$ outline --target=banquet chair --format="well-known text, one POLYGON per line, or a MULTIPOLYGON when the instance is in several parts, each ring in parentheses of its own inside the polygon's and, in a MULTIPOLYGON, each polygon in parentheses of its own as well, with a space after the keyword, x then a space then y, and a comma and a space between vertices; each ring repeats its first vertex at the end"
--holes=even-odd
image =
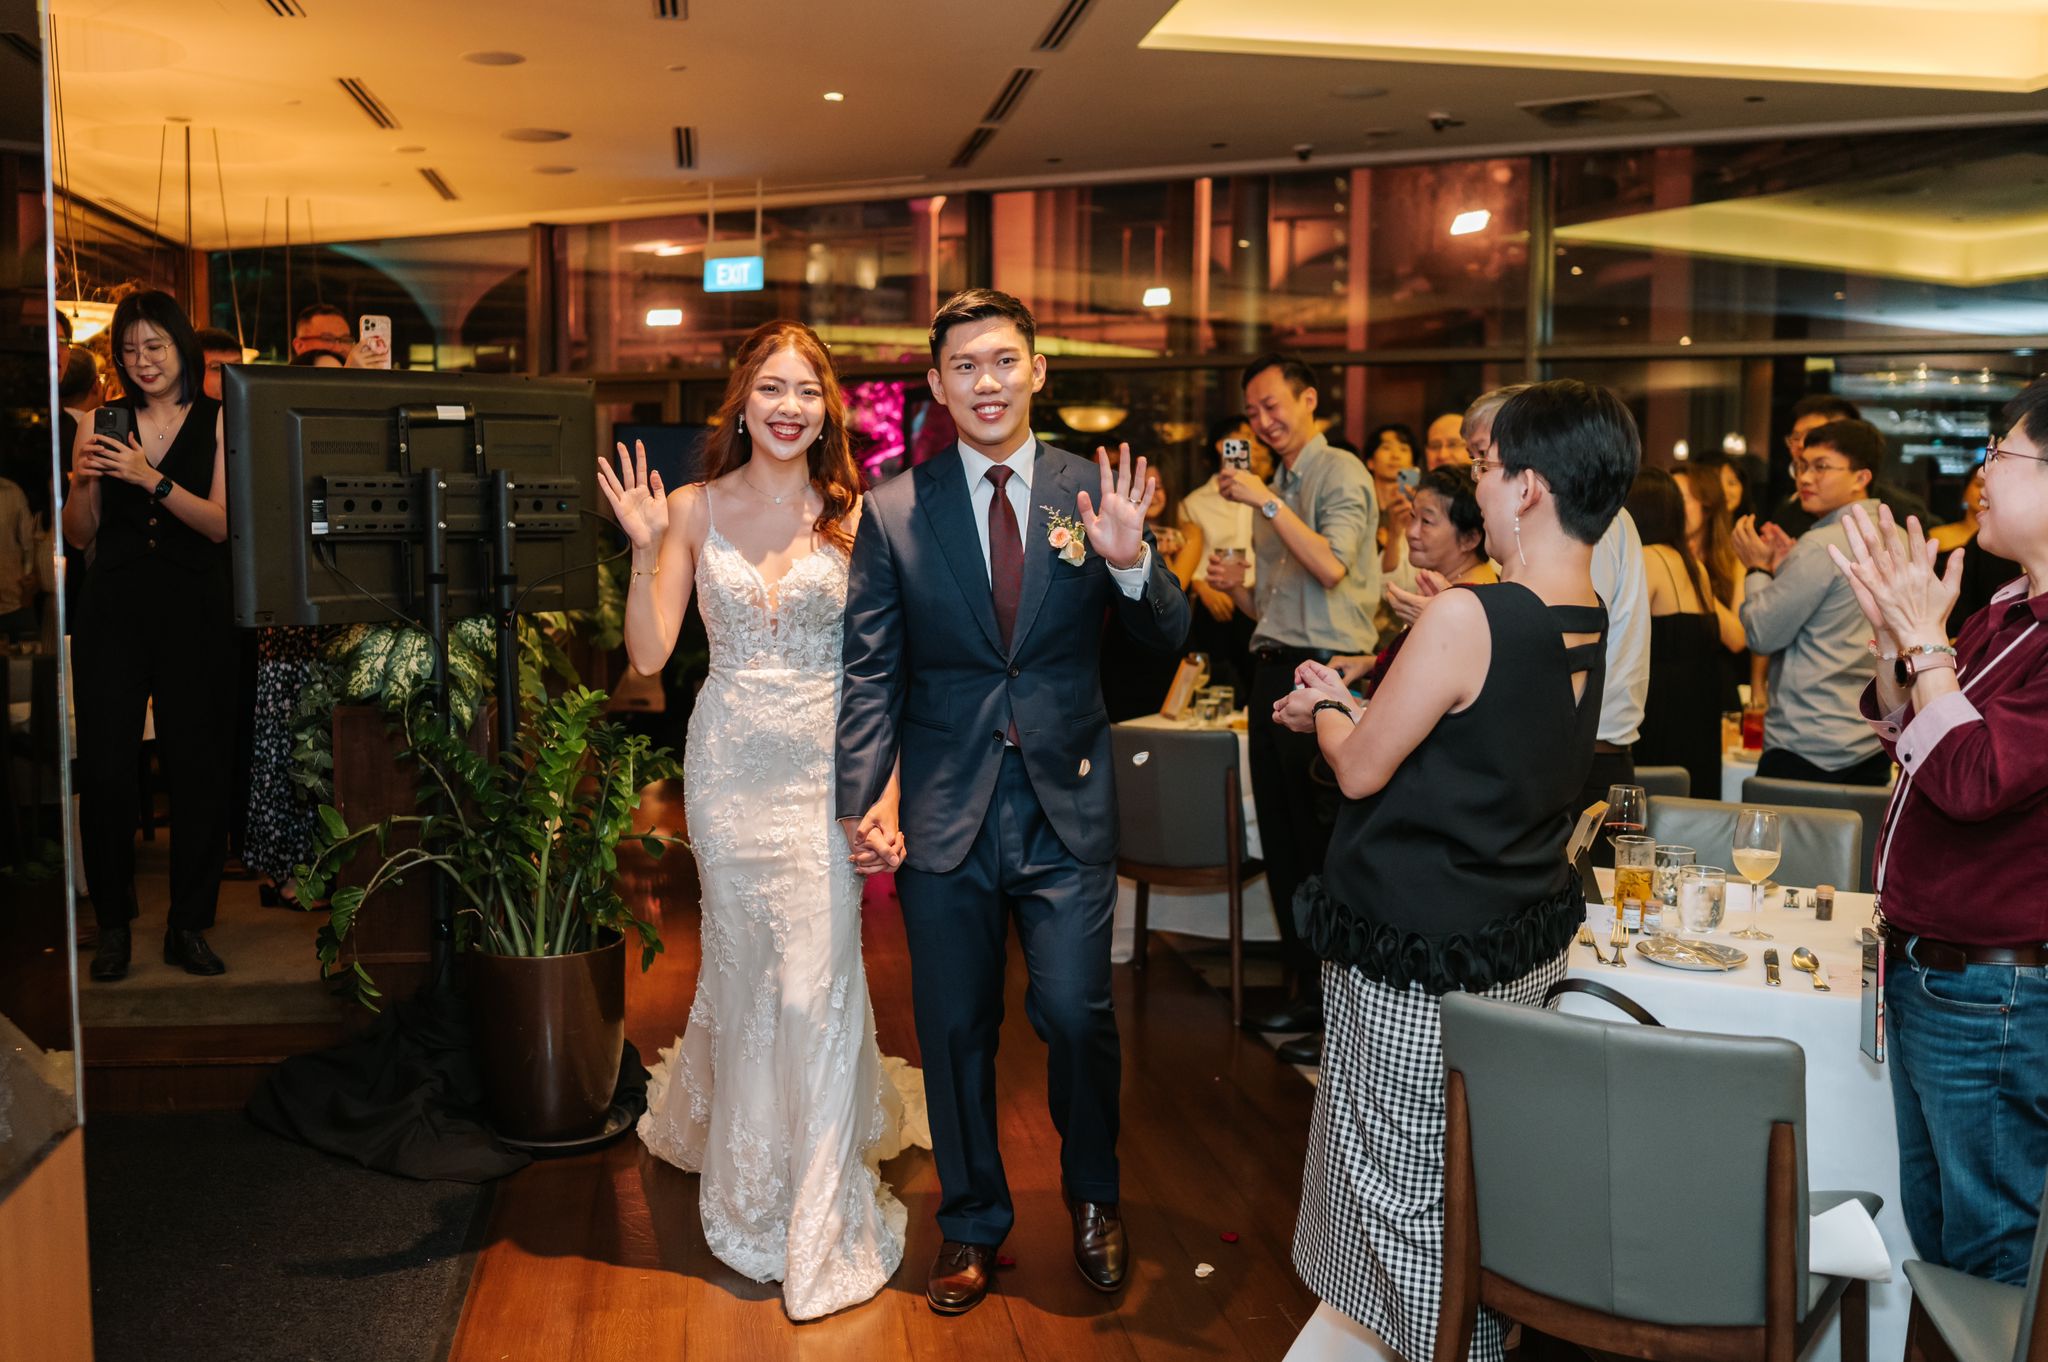
POLYGON ((1635 784, 1643 788, 1648 796, 1690 796, 1691 774, 1684 766, 1649 766, 1639 765, 1634 768, 1635 784))
POLYGON ((1118 874, 1135 881, 1133 970, 1145 969, 1149 940, 1148 918, 1150 886, 1223 889, 1227 896, 1232 1026, 1241 1024, 1243 1007, 1243 887, 1264 873, 1263 864, 1246 857, 1238 737, 1233 731, 1170 729, 1119 723, 1111 726, 1119 820, 1118 874))
POLYGON ((1743 1358, 1794 1362, 1839 1312, 1842 1362, 1868 1362, 1867 1283, 1807 1271, 1809 1216, 1855 1198, 1874 1216, 1882 1200, 1865 1192, 1809 1192, 1806 1183, 1804 1051, 1791 1040, 1711 1034, 1604 1021, 1452 992, 1441 1000, 1446 1089, 1444 1267, 1434 1360, 1464 1359, 1482 1304, 1548 1337, 1591 1351, 1680 1362, 1743 1358))
POLYGON ((1781 807, 1816 807, 1840 809, 1857 813, 1863 821, 1863 848, 1874 854, 1894 787, 1845 785, 1778 778, 1748 777, 1742 783, 1742 797, 1745 802, 1781 807))
POLYGON ((1919 1260, 1908 1260, 1903 1268, 1914 1292, 1906 1343, 1906 1362, 2048 1362, 2048 1313, 2037 1308, 2044 1272, 2048 1269, 2048 1196, 2046 1188, 2034 1238, 2028 1286, 2020 1287, 1982 1279, 1919 1260))
MULTIPOLYGON (((1781 816, 1783 856, 1772 877, 1781 884, 1808 886, 1828 883, 1848 892, 1860 891, 1863 881, 1863 821, 1857 813, 1836 809, 1752 805, 1775 809, 1781 816)), ((1732 845, 1737 815, 1742 805, 1711 800, 1652 796, 1649 800, 1647 832, 1659 842, 1694 847, 1699 863, 1732 867, 1732 845)))

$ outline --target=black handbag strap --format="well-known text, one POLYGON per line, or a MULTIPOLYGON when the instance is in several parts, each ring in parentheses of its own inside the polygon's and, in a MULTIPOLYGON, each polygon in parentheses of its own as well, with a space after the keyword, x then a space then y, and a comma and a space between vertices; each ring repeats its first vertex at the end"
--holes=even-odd
POLYGON ((1554 1009, 1557 1001, 1563 994, 1580 993, 1599 999, 1620 1011, 1641 1025, 1661 1027, 1661 1023, 1646 1009, 1626 995, 1600 982, 1567 976, 1551 986, 1544 995, 1543 1006, 1554 1009))

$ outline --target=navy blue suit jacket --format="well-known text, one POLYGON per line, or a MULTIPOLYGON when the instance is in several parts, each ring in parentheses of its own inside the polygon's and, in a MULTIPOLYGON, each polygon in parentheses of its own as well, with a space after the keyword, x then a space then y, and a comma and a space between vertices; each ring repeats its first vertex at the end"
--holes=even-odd
POLYGON ((1155 548, 1142 596, 1127 598, 1092 551, 1078 567, 1060 560, 1049 544, 1049 507, 1076 519, 1078 492, 1100 493, 1097 464, 1041 443, 1035 457, 1019 607, 1011 649, 1003 649, 962 459, 954 448, 873 489, 866 498, 852 554, 844 630, 844 670, 836 749, 836 815, 858 819, 880 798, 900 752, 902 829, 910 868, 939 874, 957 868, 972 846, 991 799, 1011 722, 1036 796, 1057 836, 1078 861, 1098 865, 1115 856, 1117 820, 1108 720, 1099 683, 1099 648, 1104 611, 1113 610, 1136 639, 1168 652, 1181 648, 1190 624, 1189 602, 1155 548))

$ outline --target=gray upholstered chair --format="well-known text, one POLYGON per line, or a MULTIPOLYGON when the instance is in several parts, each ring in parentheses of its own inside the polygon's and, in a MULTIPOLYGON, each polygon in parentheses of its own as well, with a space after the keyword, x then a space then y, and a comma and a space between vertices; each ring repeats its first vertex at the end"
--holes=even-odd
POLYGON ((1863 844, 1866 854, 1874 854, 1893 790, 1892 786, 1863 786, 1813 782, 1778 778, 1750 777, 1743 781, 1742 797, 1745 802, 1778 807, 1820 807, 1852 811, 1860 816, 1864 824, 1863 844))
POLYGON ((1804 1052, 1790 1040, 1719 1035, 1603 1021, 1454 993, 1443 998, 1441 1018, 1447 1098, 1444 1272, 1434 1362, 1465 1358, 1478 1306, 1485 1305, 1532 1329, 1591 1351, 1684 1362, 1739 1358, 1794 1362, 1839 1308, 1843 1362, 1867 1360, 1867 1286, 1862 1282, 1807 1272, 1808 1216, 1854 1197, 1875 1215, 1882 1203, 1869 1193, 1809 1193, 1806 1182, 1804 1052))
POLYGON ((1636 784, 1644 789, 1649 797, 1664 796, 1686 797, 1690 795, 1691 778, 1689 770, 1682 766, 1659 766, 1637 765, 1634 770, 1636 784))
POLYGON ((1903 1268, 1914 1292, 1906 1348, 1906 1362, 2048 1362, 2048 1313, 2037 1309, 2044 1271, 2048 1271, 2048 1189, 2044 1189, 2042 1212, 2034 1237, 2028 1286, 2024 1288, 1985 1280, 1921 1261, 1908 1261, 1903 1268))
MULTIPOLYGON (((1830 884, 1847 891, 1860 891, 1863 881, 1863 822, 1857 814, 1845 810, 1757 805, 1776 809, 1782 816, 1783 853, 1773 879, 1788 885, 1830 884)), ((1732 867, 1731 848, 1740 805, 1711 800, 1652 796, 1649 800, 1647 832, 1658 841, 1695 847, 1698 863, 1732 867)))
POLYGON ((1246 859, 1238 739, 1234 731, 1169 729, 1119 723, 1111 726, 1119 820, 1118 873, 1135 881, 1133 969, 1146 968, 1150 886, 1222 888, 1227 895, 1232 1025, 1241 1024, 1243 1006, 1243 886, 1264 873, 1262 863, 1246 859))

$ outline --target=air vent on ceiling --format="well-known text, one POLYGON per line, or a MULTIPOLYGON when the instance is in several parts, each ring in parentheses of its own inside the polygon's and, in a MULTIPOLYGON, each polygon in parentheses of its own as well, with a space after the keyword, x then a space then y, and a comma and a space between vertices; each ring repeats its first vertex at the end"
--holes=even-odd
POLYGON ((1037 51, 1057 51, 1061 49, 1092 4, 1094 0, 1066 0, 1060 12, 1035 46, 1037 51))
POLYGON ((41 60, 41 49, 33 36, 16 31, 0 31, 0 45, 13 51, 23 59, 33 65, 39 65, 41 60))
POLYGON ((455 201, 459 197, 436 169, 421 167, 420 174, 444 201, 455 201))
POLYGON ((969 135, 951 160, 950 165, 952 169, 961 169, 969 166, 994 136, 997 129, 990 126, 978 126, 969 135))
POLYGON ((380 100, 375 97, 359 79, 343 77, 336 80, 342 89, 377 127, 387 130, 395 130, 400 126, 380 100))
POLYGON ((1567 128, 1665 120, 1680 117, 1678 112, 1661 94, 1645 90, 1565 99, 1517 102, 1517 107, 1553 128, 1567 128))
POLYGON ((689 16, 688 0, 653 0, 654 18, 662 20, 687 20, 689 16))
POLYGON ((284 18, 303 18, 307 17, 303 4, 298 0, 262 0, 275 17, 284 18))
POLYGON ((697 136, 694 128, 677 126, 673 130, 673 139, 675 159, 677 168, 685 170, 695 169, 697 162, 697 136))
POLYGON ((1036 68, 1017 68, 1012 74, 989 108, 982 121, 991 124, 1003 122, 1019 102, 1039 73, 1036 68))

